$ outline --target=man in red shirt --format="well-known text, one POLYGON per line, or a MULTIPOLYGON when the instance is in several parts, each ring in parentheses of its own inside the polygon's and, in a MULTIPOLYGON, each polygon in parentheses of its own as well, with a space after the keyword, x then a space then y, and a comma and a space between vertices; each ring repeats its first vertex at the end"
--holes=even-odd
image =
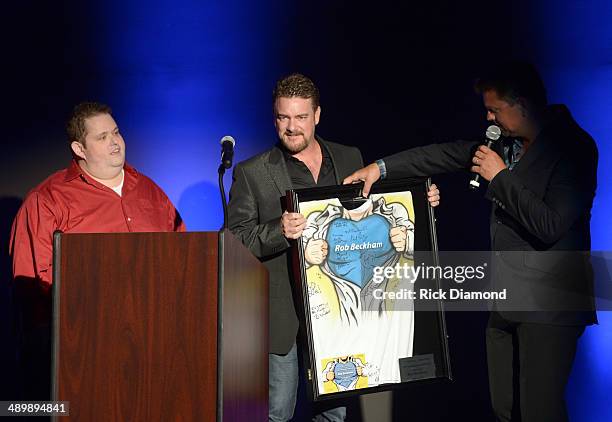
MULTIPOLYGON (((26 356, 28 348, 34 355, 29 360, 36 360, 48 373, 43 350, 48 347, 47 341, 50 312, 49 292, 52 281, 52 234, 57 230, 68 233, 121 232, 152 232, 185 231, 185 227, 176 209, 162 190, 149 178, 139 173, 125 162, 125 143, 113 118, 109 107, 100 103, 86 102, 76 106, 67 125, 68 140, 73 154, 73 160, 68 168, 56 172, 28 193, 13 222, 9 250, 12 258, 16 292, 23 305, 25 339, 30 345, 25 347, 26 356)), ((39 384, 40 390, 28 399, 44 399, 46 379, 39 384)))
POLYGON ((13 259, 13 274, 15 278, 20 277, 36 278, 48 288, 52 281, 52 237, 55 230, 70 233, 107 232, 139 232, 184 231, 185 227, 172 203, 160 188, 149 178, 139 173, 125 161, 125 143, 107 105, 95 103, 83 103, 76 106, 67 126, 68 136, 74 159, 69 167, 53 174, 28 194, 13 223, 10 244, 10 253, 13 259))

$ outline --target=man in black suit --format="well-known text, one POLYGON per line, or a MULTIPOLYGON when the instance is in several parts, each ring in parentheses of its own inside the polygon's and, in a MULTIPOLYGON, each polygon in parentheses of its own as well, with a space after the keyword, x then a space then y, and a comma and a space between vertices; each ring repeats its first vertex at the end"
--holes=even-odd
MULTIPOLYGON (((289 189, 336 185, 351 173, 364 166, 359 149, 325 141, 314 133, 320 117, 319 91, 311 80, 300 74, 293 74, 278 81, 273 92, 275 122, 280 144, 235 166, 229 204, 229 228, 265 265, 270 275, 270 346, 269 369, 269 421, 285 421, 291 419, 295 408, 298 382, 298 367, 296 341, 298 322, 292 294, 292 278, 290 274, 290 240, 300 238, 306 222, 302 214, 283 212, 281 200, 289 189)), ((344 421, 346 412, 345 407, 339 407, 315 416, 313 420, 344 421)), ((430 203, 434 206, 439 202, 439 194, 434 184, 428 194, 430 203)))
POLYGON ((596 322, 592 296, 592 278, 588 252, 590 248, 590 212, 595 193, 598 155, 594 141, 573 119, 565 105, 547 105, 545 88, 536 70, 528 63, 514 62, 501 66, 479 80, 475 89, 482 95, 488 120, 498 125, 506 139, 491 149, 473 142, 460 141, 414 148, 377 161, 345 179, 345 183, 365 181, 364 194, 368 193, 372 183, 381 178, 424 176, 468 168, 490 182, 485 197, 493 202, 490 227, 493 256, 493 281, 497 288, 507 288, 509 303, 496 302, 490 316, 487 332, 487 350, 491 399, 496 417, 503 421, 515 420, 520 412, 523 422, 567 421, 564 392, 574 358, 578 340, 586 326, 596 322))

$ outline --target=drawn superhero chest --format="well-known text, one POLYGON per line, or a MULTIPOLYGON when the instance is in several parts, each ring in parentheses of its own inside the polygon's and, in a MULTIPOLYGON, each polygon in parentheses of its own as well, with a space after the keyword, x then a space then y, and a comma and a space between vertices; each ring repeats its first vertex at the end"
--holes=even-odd
POLYGON ((382 216, 374 214, 359 221, 354 221, 343 218, 336 219, 329 224, 326 240, 329 246, 329 251, 327 260, 329 269, 337 276, 362 287, 372 278, 374 267, 382 266, 394 255, 395 251, 389 237, 390 222, 382 216))

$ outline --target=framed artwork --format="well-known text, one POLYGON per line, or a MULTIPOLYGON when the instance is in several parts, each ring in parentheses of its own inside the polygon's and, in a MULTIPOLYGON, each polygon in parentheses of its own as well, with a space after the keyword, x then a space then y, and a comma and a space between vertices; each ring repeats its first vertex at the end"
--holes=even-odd
POLYGON ((412 270, 417 265, 437 265, 437 249, 434 214, 427 201, 428 179, 405 179, 374 184, 368 199, 361 196, 362 184, 292 190, 287 192, 287 207, 290 212, 300 212, 308 221, 294 251, 293 269, 302 300, 300 314, 307 347, 303 347, 307 377, 310 381, 312 398, 316 400, 381 391, 417 382, 451 378, 447 338, 442 302, 438 301, 432 312, 431 302, 420 310, 420 298, 414 293, 417 288, 439 288, 439 280, 421 279, 412 270))

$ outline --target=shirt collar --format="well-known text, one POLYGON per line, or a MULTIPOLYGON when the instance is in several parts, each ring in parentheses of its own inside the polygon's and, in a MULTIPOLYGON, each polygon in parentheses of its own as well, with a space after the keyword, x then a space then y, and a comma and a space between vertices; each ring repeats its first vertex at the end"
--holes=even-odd
MULTIPOLYGON (((83 170, 79 165, 77 161, 73 159, 70 165, 67 169, 66 175, 64 181, 67 182, 72 180, 78 177, 82 176, 89 180, 91 179, 83 170)), ((137 180, 139 174, 136 169, 131 166, 126 162, 123 167, 125 172, 124 179, 124 186, 128 177, 128 175, 137 180)))
POLYGON ((346 209, 348 208, 343 208, 343 218, 354 221, 359 221, 369 216, 373 213, 374 205, 373 200, 369 197, 363 204, 356 208, 352 210, 346 209))

